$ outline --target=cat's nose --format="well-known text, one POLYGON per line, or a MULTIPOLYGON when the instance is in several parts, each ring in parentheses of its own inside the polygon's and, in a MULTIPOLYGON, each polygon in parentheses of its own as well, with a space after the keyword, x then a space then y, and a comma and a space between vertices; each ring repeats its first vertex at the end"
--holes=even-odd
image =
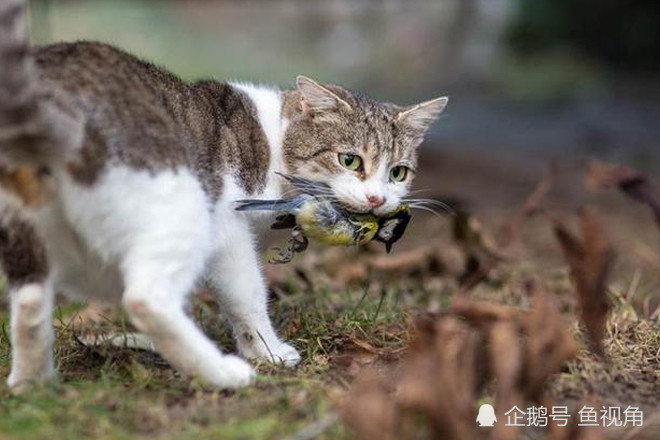
POLYGON ((366 197, 369 203, 372 208, 377 208, 381 206, 385 203, 386 199, 383 197, 374 195, 370 195, 366 197))

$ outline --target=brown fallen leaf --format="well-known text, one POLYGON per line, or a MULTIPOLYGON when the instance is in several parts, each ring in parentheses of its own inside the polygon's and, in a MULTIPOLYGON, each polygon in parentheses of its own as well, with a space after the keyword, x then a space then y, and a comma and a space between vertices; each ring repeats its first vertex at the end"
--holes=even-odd
POLYGON ((535 214, 543 209, 543 204, 548 194, 554 186, 559 170, 556 164, 552 164, 548 173, 536 186, 526 199, 520 208, 515 211, 500 227, 494 240, 488 235, 475 217, 465 212, 458 212, 454 217, 453 237, 456 242, 461 245, 466 256, 466 264, 464 272, 459 278, 459 285, 467 292, 488 278, 493 269, 499 265, 505 258, 503 253, 511 244, 520 231, 525 222, 535 214))
MULTIPOLYGON (((399 439, 432 438, 455 440, 470 440, 479 437, 475 422, 478 398, 488 390, 494 390, 498 420, 507 420, 505 412, 515 406, 523 409, 526 402, 545 403, 543 392, 549 379, 561 370, 562 366, 577 354, 577 346, 567 325, 553 300, 536 284, 530 283, 527 287, 532 302, 528 311, 458 296, 446 311, 434 314, 428 313, 417 318, 415 336, 410 343, 408 352, 396 369, 387 376, 371 382, 370 387, 357 386, 350 395, 344 408, 344 418, 354 429, 358 439, 393 438, 399 439), (369 410, 362 414, 362 405, 369 410)), ((499 423, 489 432, 491 440, 513 440, 522 433, 517 427, 499 423)), ((587 439, 591 437, 564 437, 568 439, 587 439)), ((581 428, 574 433, 586 435, 581 428)))
POLYGON ((342 406, 341 413, 344 421, 352 430, 356 437, 362 440, 397 440, 404 437, 398 437, 401 435, 399 425, 400 417, 395 400, 391 396, 392 390, 388 388, 385 381, 371 372, 365 374, 355 385, 347 400, 346 404, 342 406))
POLYGON ((464 319, 472 325, 476 327, 482 327, 490 325, 498 321, 509 321, 514 320, 517 312, 512 308, 498 304, 485 301, 479 301, 469 300, 460 296, 458 296, 451 301, 450 312, 464 319))
POLYGON ((374 366, 378 359, 378 355, 376 353, 361 351, 363 350, 346 350, 340 354, 333 356, 332 359, 333 364, 340 368, 342 376, 353 378, 359 377, 363 373, 370 370, 374 366))
POLYGON ((578 354, 578 347, 570 331, 570 326, 561 315, 555 302, 541 287, 538 283, 528 282, 526 286, 527 292, 531 299, 530 311, 520 314, 520 323, 525 342, 524 350, 525 368, 521 380, 521 386, 525 399, 530 401, 539 402, 546 382, 553 375, 559 372, 564 364, 578 354))
POLYGON ((367 261, 367 266, 370 271, 380 274, 387 275, 394 277, 418 274, 421 276, 430 275, 437 275, 443 273, 445 264, 439 251, 440 243, 434 243, 429 245, 423 246, 407 251, 396 254, 375 256, 367 261))
POLYGON ((518 329, 516 323, 509 321, 500 321, 492 325, 488 334, 489 358, 493 376, 496 380, 495 384, 496 398, 495 404, 498 420, 502 421, 494 426, 491 438, 501 440, 517 439, 519 432, 519 427, 507 426, 503 421, 507 419, 504 413, 515 406, 521 407, 525 399, 520 384, 520 379, 523 375, 525 358, 518 329))
POLYGON ((339 286, 354 285, 361 285, 372 279, 388 281, 395 281, 401 279, 420 281, 424 281, 441 275, 458 273, 462 264, 462 253, 457 247, 440 240, 434 240, 428 243, 409 250, 395 252, 391 254, 383 254, 379 252, 357 252, 348 259, 345 254, 341 259, 333 261, 329 264, 324 261, 319 262, 317 271, 327 272, 331 277, 332 282, 339 286))
POLYGON ((509 246, 522 227, 525 221, 543 209, 543 204, 548 194, 554 186, 559 173, 559 169, 556 163, 552 163, 549 171, 545 177, 541 179, 520 208, 503 224, 498 233, 496 240, 497 245, 501 248, 509 246))
POLYGON ((455 317, 448 314, 442 314, 429 327, 427 321, 417 341, 413 343, 410 354, 402 366, 398 386, 397 401, 403 410, 412 414, 417 413, 425 413, 434 434, 433 438, 458 440, 474 438, 474 403, 476 399, 475 393, 479 380, 480 353, 483 346, 483 336, 455 317))
POLYGON ((373 347, 373 345, 368 342, 361 339, 359 339, 353 336, 351 336, 350 338, 349 336, 349 341, 358 348, 368 353, 375 353, 376 351, 375 347, 373 347))
POLYGON ((485 231, 478 219, 471 214, 466 212, 457 212, 453 219, 453 239, 462 249, 466 257, 466 263, 464 272, 460 275, 458 280, 460 285, 464 291, 468 291, 489 277, 490 273, 499 263, 505 259, 490 236, 485 231))
POLYGON ((603 355, 602 339, 604 335, 609 306, 606 289, 607 278, 614 259, 614 252, 608 238, 602 220, 593 208, 583 208, 580 213, 581 219, 581 239, 575 236, 560 219, 553 219, 555 234, 560 244, 566 260, 570 266, 572 279, 576 287, 578 300, 581 310, 581 319, 588 331, 590 344, 596 354, 603 355))
POLYGON ((586 187, 592 190, 605 189, 616 187, 633 199, 645 204, 650 208, 653 213, 658 227, 660 227, 660 196, 655 188, 653 188, 647 176, 622 165, 612 164, 594 160, 587 162, 587 169, 585 181, 586 187))

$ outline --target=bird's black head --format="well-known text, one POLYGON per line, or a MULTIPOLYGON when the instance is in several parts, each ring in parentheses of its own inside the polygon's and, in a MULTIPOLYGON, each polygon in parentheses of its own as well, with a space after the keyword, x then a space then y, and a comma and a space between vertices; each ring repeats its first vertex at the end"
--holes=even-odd
POLYGON ((374 239, 385 244, 386 252, 389 253, 394 243, 398 241, 403 235, 411 218, 411 213, 410 208, 406 205, 401 205, 398 209, 389 215, 379 218, 379 227, 374 239))

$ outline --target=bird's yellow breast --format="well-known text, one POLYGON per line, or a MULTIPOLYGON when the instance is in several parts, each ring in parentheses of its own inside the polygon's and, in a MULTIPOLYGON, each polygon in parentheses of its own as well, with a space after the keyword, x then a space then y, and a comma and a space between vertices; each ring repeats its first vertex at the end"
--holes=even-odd
POLYGON ((321 224, 318 212, 317 205, 311 204, 302 208, 296 217, 297 222, 306 236, 311 239, 330 245, 360 245, 371 241, 377 232, 378 224, 376 220, 367 215, 356 215, 349 220, 343 219, 333 224, 321 224))

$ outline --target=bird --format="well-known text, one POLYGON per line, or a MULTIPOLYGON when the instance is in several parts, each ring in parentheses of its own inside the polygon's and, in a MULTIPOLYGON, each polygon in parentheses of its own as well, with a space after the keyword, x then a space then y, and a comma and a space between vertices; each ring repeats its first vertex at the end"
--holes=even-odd
POLYGON ((394 212, 378 217, 371 213, 356 213, 346 210, 331 197, 329 187, 323 183, 284 174, 279 174, 301 193, 291 198, 271 200, 248 199, 235 201, 236 211, 274 211, 279 213, 270 229, 292 229, 292 237, 286 250, 278 249, 279 258, 270 260, 274 263, 281 263, 290 261, 294 254, 304 251, 308 244, 308 238, 330 245, 363 245, 373 240, 384 243, 389 254, 393 244, 402 237, 411 217, 410 210, 406 204, 401 204, 394 212))

